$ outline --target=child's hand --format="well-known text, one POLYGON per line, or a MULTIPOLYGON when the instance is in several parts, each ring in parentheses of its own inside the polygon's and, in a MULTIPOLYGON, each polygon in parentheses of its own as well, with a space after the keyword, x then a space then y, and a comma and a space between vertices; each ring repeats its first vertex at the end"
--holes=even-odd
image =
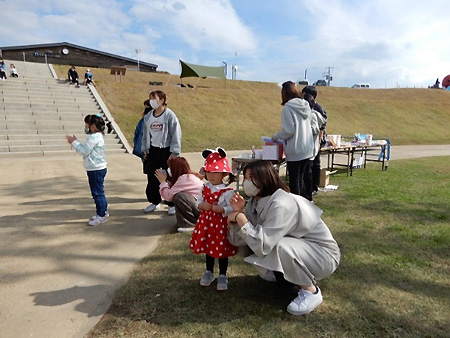
POLYGON ((201 203, 200 203, 198 207, 200 208, 198 209, 205 210, 211 210, 212 208, 212 204, 211 204, 207 202, 203 202, 201 203))
POLYGON ((166 181, 167 179, 167 174, 162 168, 155 170, 155 175, 159 182, 162 183, 166 181))
POLYGON ((76 140, 77 140, 76 136, 75 135, 69 136, 71 135, 66 135, 66 138, 69 144, 71 144, 76 140))
POLYGON ((224 213, 225 209, 222 206, 218 205, 212 205, 212 210, 217 213, 224 213))
POLYGON ((243 212, 245 205, 245 200, 238 192, 234 194, 234 195, 230 200, 230 204, 233 210, 237 212, 243 212))

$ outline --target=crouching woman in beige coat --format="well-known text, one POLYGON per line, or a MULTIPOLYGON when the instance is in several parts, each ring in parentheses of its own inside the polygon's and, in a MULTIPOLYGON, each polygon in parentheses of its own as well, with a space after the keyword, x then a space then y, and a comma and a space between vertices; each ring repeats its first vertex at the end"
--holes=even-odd
POLYGON ((317 285, 317 281, 331 275, 337 268, 340 258, 340 250, 330 231, 321 218, 322 211, 309 201, 300 196, 291 194, 269 161, 256 161, 248 164, 244 169, 244 181, 243 185, 246 195, 251 197, 245 207, 245 201, 239 193, 235 194, 230 203, 234 211, 228 217, 229 226, 228 240, 235 246, 247 246, 254 252, 244 260, 253 265, 261 272, 273 273, 280 286, 299 289, 298 295, 287 307, 288 312, 295 315, 303 315, 312 311, 323 302, 321 291, 317 285))

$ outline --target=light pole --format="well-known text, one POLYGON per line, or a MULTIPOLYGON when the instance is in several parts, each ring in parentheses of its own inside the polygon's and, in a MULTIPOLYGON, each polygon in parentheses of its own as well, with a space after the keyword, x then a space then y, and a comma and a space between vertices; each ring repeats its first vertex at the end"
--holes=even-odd
POLYGON ((137 70, 139 73, 139 55, 141 51, 141 49, 135 49, 137 56, 137 70))
POLYGON ((225 61, 221 62, 225 65, 225 73, 224 71, 225 74, 226 79, 227 77, 227 63, 225 61))

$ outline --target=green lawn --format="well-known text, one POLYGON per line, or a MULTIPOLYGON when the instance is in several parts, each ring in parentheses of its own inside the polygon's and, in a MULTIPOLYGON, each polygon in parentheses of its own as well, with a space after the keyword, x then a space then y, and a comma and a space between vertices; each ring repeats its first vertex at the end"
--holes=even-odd
POLYGON ((113 305, 97 326, 90 332, 89 337, 298 337, 448 337, 450 329, 450 157, 437 157, 392 162, 387 172, 381 172, 379 164, 368 165, 368 169, 357 169, 351 178, 342 173, 331 176, 331 184, 339 185, 339 190, 331 192, 320 192, 315 202, 324 212, 323 217, 340 246, 342 253, 341 265, 333 275, 320 282, 324 297, 324 303, 308 316, 294 317, 284 310, 291 299, 281 297, 273 284, 261 280, 252 268, 239 257, 230 258, 229 273, 229 291, 218 293, 214 287, 206 288, 199 286, 198 282, 205 268, 204 257, 192 254, 188 248, 189 235, 177 233, 164 236, 155 252, 143 260, 133 273, 128 283, 116 293, 113 305))

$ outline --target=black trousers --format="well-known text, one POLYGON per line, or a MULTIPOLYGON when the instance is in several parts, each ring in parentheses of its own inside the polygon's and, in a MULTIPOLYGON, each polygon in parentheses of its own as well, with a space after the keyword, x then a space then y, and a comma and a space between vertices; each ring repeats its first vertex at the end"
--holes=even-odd
POLYGON ((312 196, 313 186, 313 176, 312 171, 313 161, 309 160, 305 168, 304 177, 304 183, 302 187, 302 190, 300 195, 311 201, 313 200, 312 196))
POLYGON ((305 194, 304 185, 304 177, 305 171, 309 162, 309 159, 306 159, 298 161, 287 161, 287 167, 289 174, 289 184, 290 192, 301 196, 306 197, 302 195, 302 190, 305 194))
MULTIPOLYGON (((220 258, 218 259, 219 263, 219 274, 226 275, 227 271, 228 263, 228 257, 224 258, 220 258)), ((206 270, 207 270, 214 273, 214 268, 215 258, 211 256, 207 255, 206 256, 206 270)))
MULTIPOLYGON (((167 170, 168 167, 167 162, 170 156, 171 152, 169 147, 163 148, 151 147, 148 152, 147 158, 144 162, 144 173, 147 174, 147 182, 146 193, 147 199, 149 203, 157 204, 161 203, 162 198, 159 192, 159 182, 155 175, 155 170, 161 168, 167 170)), ((173 202, 167 202, 167 205, 172 206, 174 205, 173 202)))
POLYGON ((316 192, 318 191, 320 179, 321 161, 320 155, 320 151, 319 151, 312 163, 312 190, 316 192))

